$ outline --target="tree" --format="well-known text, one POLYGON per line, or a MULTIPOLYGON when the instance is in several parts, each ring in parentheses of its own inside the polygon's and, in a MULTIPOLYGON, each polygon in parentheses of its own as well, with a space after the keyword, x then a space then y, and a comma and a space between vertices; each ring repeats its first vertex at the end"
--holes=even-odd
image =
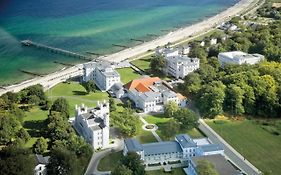
POLYGON ((170 137, 174 136, 174 134, 179 132, 180 128, 180 124, 176 121, 174 120, 170 120, 172 121, 169 121, 163 124, 162 134, 167 138, 172 138, 170 137))
POLYGON ((25 144, 30 138, 30 136, 28 132, 23 128, 22 128, 18 131, 17 136, 17 137, 23 141, 25 144))
POLYGON ((152 73, 156 73, 157 74, 162 73, 162 72, 166 65, 166 62, 163 56, 156 56, 152 57, 152 58, 150 62, 150 69, 152 73))
POLYGON ((56 99, 53 104, 50 110, 50 114, 53 111, 59 112, 63 114, 64 116, 68 118, 69 116, 69 105, 66 99, 61 97, 57 99, 56 99))
POLYGON ((132 152, 128 152, 127 155, 127 156, 122 157, 120 161, 121 165, 123 165, 129 168, 133 173, 133 175, 145 175, 145 170, 139 155, 136 153, 132 152))
POLYGON ((91 92, 95 92, 96 90, 96 86, 93 80, 88 80, 90 81, 84 82, 83 81, 82 85, 85 89, 88 94, 91 92))
POLYGON ((181 129, 192 129, 198 126, 198 119, 199 119, 198 115, 193 112, 192 110, 185 108, 178 110, 175 115, 175 119, 178 123, 179 122, 181 129))
POLYGON ((34 98, 34 96, 38 97, 39 98, 41 102, 46 101, 46 99, 47 99, 42 85, 36 84, 38 85, 31 86, 25 89, 24 91, 26 91, 26 102, 28 102, 30 98, 34 98))
POLYGON ((226 110, 230 111, 232 114, 236 115, 240 115, 244 113, 245 112, 243 104, 244 95, 244 91, 238 86, 233 84, 230 84, 226 89, 225 104, 226 110))
POLYGON ((40 138, 36 140, 35 144, 33 146, 33 152, 37 154, 42 154, 47 150, 48 146, 47 140, 42 137, 40 137, 40 138))
POLYGON ((25 149, 13 146, 9 146, 4 148, 0 151, 0 174, 3 175, 21 175, 34 174, 35 160, 35 158, 33 154, 27 149, 25 149))
POLYGON ((0 145, 5 145, 16 140, 18 136, 17 135, 22 126, 21 125, 19 121, 12 115, 10 115, 6 113, 1 113, 0 111, 0 145))
POLYGON ((216 115, 222 114, 223 112, 223 106, 225 95, 225 91, 224 93, 225 87, 225 85, 220 81, 214 81, 210 83, 203 86, 199 93, 199 99, 197 102, 197 104, 200 110, 203 114, 204 115, 208 117, 213 117, 216 115))
POLYGON ((193 73, 188 74, 184 79, 184 85, 185 89, 183 89, 186 93, 192 96, 195 96, 201 88, 201 83, 202 83, 200 75, 197 73, 191 72, 193 73))
POLYGON ((116 110, 117 109, 115 101, 113 98, 109 98, 110 110, 111 112, 116 110))
POLYGON ((215 169, 214 165, 209 161, 205 160, 201 160, 199 161, 198 162, 198 166, 197 164, 196 170, 198 174, 199 175, 219 175, 219 174, 215 169))
POLYGON ((76 160, 76 158, 75 154, 66 149, 56 149, 51 151, 51 155, 49 160, 49 164, 47 166, 47 174, 66 175, 73 175, 77 173, 76 171, 77 171, 75 164, 76 160))
POLYGON ((127 167, 123 165, 119 165, 121 166, 117 166, 111 173, 111 175, 133 175, 132 169, 131 171, 128 167, 127 167))
POLYGON ((179 110, 179 106, 174 102, 173 101, 169 101, 168 103, 164 105, 164 113, 165 117, 170 117, 168 118, 174 117, 174 114, 179 110))

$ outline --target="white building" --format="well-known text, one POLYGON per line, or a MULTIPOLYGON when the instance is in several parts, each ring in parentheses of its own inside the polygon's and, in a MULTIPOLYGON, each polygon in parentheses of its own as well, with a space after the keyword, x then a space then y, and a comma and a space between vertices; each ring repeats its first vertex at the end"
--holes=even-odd
POLYGON ((239 51, 233 51, 231 52, 225 52, 219 53, 218 58, 219 61, 222 66, 226 64, 239 64, 237 65, 246 64, 255 64, 259 62, 264 59, 264 56, 259 54, 249 54, 239 51))
POLYGON ((144 77, 142 78, 133 80, 125 85, 124 86, 127 93, 128 98, 130 98, 134 103, 136 107, 142 109, 145 113, 152 112, 158 112, 163 111, 163 105, 167 103, 168 102, 172 101, 179 105, 179 106, 184 107, 186 104, 186 98, 180 94, 173 91, 167 86, 165 82, 163 82, 160 78, 156 77, 144 77))
POLYGON ((208 150, 208 154, 212 155, 212 150, 214 153, 220 151, 222 152, 218 153, 224 155, 223 149, 220 145, 208 143, 207 145, 199 145, 192 139, 186 134, 181 134, 176 136, 174 141, 168 141, 151 143, 141 144, 135 139, 125 139, 125 142, 123 151, 123 155, 127 155, 128 152, 135 152, 140 155, 141 159, 146 166, 151 165, 160 164, 158 165, 168 164, 172 162, 188 162, 193 157, 201 156, 205 154, 205 149, 202 149, 202 146, 215 148, 217 149, 208 150))
POLYGON ((189 58, 188 56, 184 55, 177 55, 179 56, 165 57, 166 61, 166 70, 165 68, 166 73, 171 75, 176 78, 183 78, 190 73, 200 68, 200 62, 198 58, 189 58))
POLYGON ((102 91, 108 91, 115 83, 119 83, 120 81, 120 76, 118 72, 114 69, 114 66, 109 63, 105 62, 92 62, 82 65, 84 66, 83 70, 84 69, 83 81, 95 80, 94 81, 95 83, 98 88, 102 91))
POLYGON ((155 52, 157 56, 158 55, 161 55, 165 57, 170 57, 177 56, 181 53, 180 49, 176 48, 168 47, 163 47, 165 48, 158 47, 155 52))
POLYGON ((94 149, 103 148, 104 148, 108 147, 109 143, 109 132, 110 128, 109 121, 109 104, 108 102, 104 102, 102 103, 98 102, 96 107, 94 108, 88 108, 82 104, 79 108, 76 104, 76 116, 73 124, 75 128, 79 135, 81 135, 88 143, 92 145, 94 149))
POLYGON ((35 155, 36 165, 34 170, 34 174, 37 175, 47 175, 47 171, 46 166, 49 162, 49 160, 50 156, 43 157, 42 155, 36 154, 35 155))

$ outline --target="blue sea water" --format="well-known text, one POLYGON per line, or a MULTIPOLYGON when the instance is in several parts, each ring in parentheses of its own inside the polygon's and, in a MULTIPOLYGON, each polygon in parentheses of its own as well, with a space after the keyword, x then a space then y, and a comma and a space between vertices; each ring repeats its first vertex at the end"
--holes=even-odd
POLYGON ((140 44, 130 38, 148 40, 152 39, 148 34, 164 35, 168 30, 173 30, 177 27, 186 26, 218 13, 234 4, 238 0, 131 0, 31 0, 23 1, 21 0, 0 0, 0 85, 5 85, 21 81, 32 77, 20 71, 21 69, 44 74, 64 67, 53 62, 56 61, 74 63, 80 62, 82 60, 52 54, 42 50, 37 50, 33 48, 22 47, 20 43, 21 40, 29 39, 33 41, 73 51, 84 54, 88 51, 101 54, 113 53, 122 49, 114 46, 111 44, 119 44, 129 46, 140 44))

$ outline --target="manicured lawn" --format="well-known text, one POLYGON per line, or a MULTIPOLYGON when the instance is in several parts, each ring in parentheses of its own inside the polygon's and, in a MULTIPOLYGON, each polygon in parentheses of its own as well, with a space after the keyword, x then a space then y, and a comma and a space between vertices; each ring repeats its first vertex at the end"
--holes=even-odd
POLYGON ((108 94, 105 92, 97 91, 93 93, 87 94, 83 86, 76 82, 72 82, 68 83, 61 83, 52 88, 46 92, 47 96, 53 101, 58 98, 62 97, 66 98, 69 104, 70 108, 70 117, 74 117, 75 111, 75 104, 80 105, 83 103, 89 107, 93 107, 95 106, 97 101, 105 100, 108 99, 108 94))
POLYGON ((146 171, 146 175, 185 175, 185 171, 184 173, 183 168, 175 168, 177 169, 172 169, 172 172, 168 173, 170 172, 164 172, 164 170, 149 171, 146 171))
POLYGON ((205 136, 199 131, 199 130, 195 128, 191 130, 180 130, 179 132, 175 132, 174 135, 170 138, 164 138, 166 137, 162 134, 163 126, 166 122, 173 120, 173 118, 166 118, 162 115, 164 114, 158 114, 158 115, 151 116, 153 115, 148 115, 145 117, 144 118, 148 123, 155 124, 158 126, 158 130, 156 131, 159 136, 163 139, 165 140, 169 140, 174 139, 174 136, 178 134, 180 134, 185 133, 189 135, 193 138, 201 138, 205 136))
POLYGON ((135 137, 140 143, 146 143, 157 142, 157 141, 153 135, 150 131, 145 131, 141 129, 140 133, 135 137))
POLYGON ((275 135, 268 131, 262 128, 264 126, 261 124, 257 124, 255 121, 246 120, 242 121, 231 121, 215 123, 211 121, 207 122, 211 127, 239 152, 244 156, 259 169, 263 172, 272 172, 269 174, 276 175, 281 175, 280 161, 281 163, 281 156, 280 152, 281 148, 281 135, 275 135))
POLYGON ((117 164, 117 163, 121 158, 123 155, 122 156, 122 151, 119 152, 113 153, 112 153, 109 155, 108 155, 102 159, 100 161, 98 166, 98 170, 101 171, 112 171, 116 168, 117 164))
POLYGON ((29 112, 25 112, 26 116, 24 119, 24 123, 23 125, 27 132, 30 134, 31 138, 24 146, 24 147, 29 148, 31 148, 36 141, 42 134, 42 132, 46 126, 44 122, 47 118, 48 116, 48 111, 44 111, 42 110, 38 107, 31 108, 29 112))
POLYGON ((117 69, 118 73, 120 74, 121 80, 124 84, 125 84, 131 81, 132 80, 136 79, 142 76, 136 72, 131 68, 120 68, 122 69, 117 69))
POLYGON ((150 64, 151 56, 148 56, 146 57, 132 61, 131 63, 136 66, 140 69, 141 69, 146 72, 149 72, 150 66, 149 66, 150 64))

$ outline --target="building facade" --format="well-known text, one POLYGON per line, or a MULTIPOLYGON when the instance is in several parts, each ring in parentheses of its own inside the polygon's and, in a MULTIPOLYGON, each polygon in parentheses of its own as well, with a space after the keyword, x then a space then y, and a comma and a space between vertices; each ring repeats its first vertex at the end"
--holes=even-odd
POLYGON ((84 72, 83 77, 83 81, 88 82, 86 81, 93 80, 98 88, 102 91, 107 91, 116 83, 120 83, 120 76, 118 72, 114 69, 114 66, 109 63, 105 62, 89 62, 91 63, 86 63, 83 68, 84 72))
POLYGON ((195 157, 205 155, 221 154, 224 155, 224 152, 221 146, 219 145, 209 143, 206 145, 201 145, 197 143, 186 134, 181 134, 176 136, 174 141, 157 142, 155 143, 140 144, 136 139, 126 139, 124 144, 123 155, 127 155, 128 152, 134 152, 138 154, 143 162, 145 166, 153 165, 158 164, 162 165, 171 163, 176 162, 186 162, 190 161, 192 157, 195 157), (215 148, 217 149, 205 149, 201 147, 209 145, 209 147, 215 148))
POLYGON ((175 102, 177 104, 183 108, 186 104, 186 98, 180 94, 173 91, 167 86, 165 84, 160 78, 156 77, 144 77, 139 79, 133 80, 125 85, 124 85, 127 96, 133 101, 136 107, 142 109, 145 113, 152 112, 159 112, 163 111, 163 105, 171 101, 175 102))
POLYGON ((222 66, 226 64, 239 64, 237 65, 246 64, 250 64, 252 65, 257 63, 264 59, 264 56, 259 54, 249 54, 239 51, 234 51, 230 52, 225 52, 219 53, 218 58, 219 61, 222 66))
POLYGON ((46 167, 49 162, 49 160, 50 156, 43 157, 42 155, 36 154, 35 155, 35 159, 36 165, 34 169, 34 174, 37 175, 47 175, 47 171, 46 167))
POLYGON ((88 143, 92 145, 94 149, 103 148, 104 148, 108 147, 109 143, 109 132, 110 128, 109 121, 109 103, 107 102, 98 102, 96 107, 94 108, 89 108, 83 105, 83 103, 80 107, 76 106, 76 116, 73 124, 75 128, 79 135, 81 135, 88 143))

